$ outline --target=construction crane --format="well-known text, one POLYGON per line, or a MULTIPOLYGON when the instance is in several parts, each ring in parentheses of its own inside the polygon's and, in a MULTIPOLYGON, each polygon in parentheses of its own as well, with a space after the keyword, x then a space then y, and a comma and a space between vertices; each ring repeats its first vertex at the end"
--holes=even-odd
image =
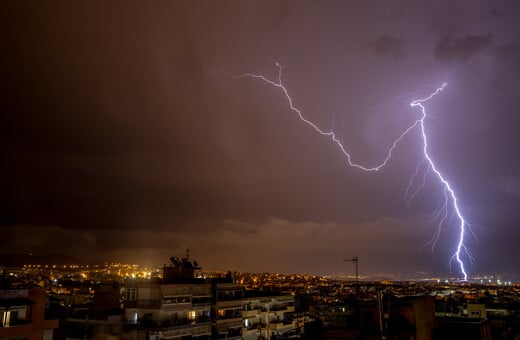
POLYGON ((356 256, 354 256, 350 259, 346 259, 343 261, 348 262, 353 262, 355 265, 356 283, 357 284, 359 283, 358 274, 358 257, 356 256))

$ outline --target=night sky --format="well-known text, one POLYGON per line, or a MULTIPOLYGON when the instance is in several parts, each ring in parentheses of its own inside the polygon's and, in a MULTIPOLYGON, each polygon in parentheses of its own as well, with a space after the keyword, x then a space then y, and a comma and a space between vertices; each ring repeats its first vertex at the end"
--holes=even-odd
MULTIPOLYGON (((354 274, 352 265, 341 260, 359 255, 360 274, 423 271, 450 274, 449 259, 456 244, 457 225, 446 223, 433 252, 428 244, 437 227, 429 221, 442 195, 440 184, 432 175, 408 207, 404 193, 422 154, 418 130, 407 136, 383 171, 370 174, 349 166, 337 146, 298 119, 280 90, 253 79, 236 79, 229 74, 254 73, 277 79, 276 61, 283 66, 283 81, 302 114, 326 131, 332 129, 351 152, 354 161, 370 166, 380 163, 395 138, 419 115, 408 103, 431 93, 432 89, 447 81, 447 88, 427 104, 426 124, 432 157, 458 195, 462 213, 474 227, 465 239, 476 261, 468 267, 470 273, 519 272, 520 220, 520 4, 515 1, 385 1, 287 1, 249 2, 228 1, 86 2, 75 1, 33 2, 3 1, 0 5, 0 253, 66 254, 88 260, 114 260, 160 265, 189 248, 192 256, 206 269, 322 274, 354 274)), ((451 266, 451 274, 459 275, 457 266, 451 266)))

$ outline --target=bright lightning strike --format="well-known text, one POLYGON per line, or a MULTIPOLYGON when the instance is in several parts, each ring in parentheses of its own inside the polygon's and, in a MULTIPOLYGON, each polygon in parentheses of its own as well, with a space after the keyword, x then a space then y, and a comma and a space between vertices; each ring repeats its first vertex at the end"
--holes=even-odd
MULTIPOLYGON (((437 168, 428 151, 428 141, 425 129, 426 109, 423 103, 429 100, 443 90, 448 85, 445 83, 426 98, 413 101, 409 104, 413 107, 419 107, 421 113, 420 124, 420 128, 423 144, 423 154, 429 165, 429 167, 437 177, 442 184, 444 193, 446 205, 450 201, 457 218, 459 226, 459 236, 455 252, 452 256, 452 260, 455 259, 459 266, 460 270, 464 277, 465 282, 467 279, 467 274, 462 257, 462 251, 471 258, 465 245, 464 240, 466 232, 466 228, 468 225, 463 216, 458 205, 458 201, 454 191, 449 183, 437 168)), ((445 214, 439 223, 439 229, 445 220, 447 215, 445 214)), ((438 233, 436 236, 438 240, 438 233)))
POLYGON ((425 121, 427 117, 426 110, 424 103, 430 100, 446 88, 446 82, 437 88, 428 96, 422 99, 415 100, 410 103, 410 106, 419 108, 420 112, 420 116, 396 138, 388 150, 384 159, 378 164, 374 166, 366 166, 353 161, 351 154, 348 150, 341 142, 333 131, 326 131, 317 126, 314 122, 304 117, 300 109, 294 106, 293 100, 290 95, 282 80, 282 67, 279 63, 275 63, 278 68, 278 80, 272 80, 260 74, 256 74, 248 73, 240 75, 231 75, 237 79, 252 78, 263 82, 281 90, 287 101, 290 109, 297 114, 300 120, 307 124, 318 133, 331 139, 345 156, 349 165, 367 172, 376 172, 383 168, 391 158, 395 149, 402 140, 410 133, 418 127, 419 128, 422 141, 422 150, 424 158, 420 161, 414 174, 411 179, 406 191, 407 203, 408 206, 424 185, 429 171, 433 172, 442 185, 443 198, 439 208, 435 214, 434 219, 438 220, 438 229, 430 243, 433 249, 440 235, 441 228, 448 218, 448 207, 450 203, 458 221, 458 241, 454 252, 450 260, 450 264, 455 259, 466 282, 467 274, 463 258, 465 254, 471 261, 472 257, 464 243, 466 230, 469 226, 461 213, 456 195, 450 184, 441 173, 435 164, 428 151, 429 144, 425 128, 425 121), (415 179, 419 174, 420 168, 425 161, 427 166, 422 181, 414 192, 409 193, 415 179))

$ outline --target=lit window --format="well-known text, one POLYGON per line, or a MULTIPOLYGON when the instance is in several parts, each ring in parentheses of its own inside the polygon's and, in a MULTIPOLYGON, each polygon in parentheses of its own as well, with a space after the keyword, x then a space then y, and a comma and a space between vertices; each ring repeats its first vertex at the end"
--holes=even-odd
POLYGON ((2 309, 4 310, 0 310, 0 319, 1 325, 2 327, 11 325, 10 324, 11 312, 8 310, 2 309))
POLYGON ((127 288, 126 291, 126 297, 127 301, 135 301, 137 298, 137 289, 135 288, 127 288))

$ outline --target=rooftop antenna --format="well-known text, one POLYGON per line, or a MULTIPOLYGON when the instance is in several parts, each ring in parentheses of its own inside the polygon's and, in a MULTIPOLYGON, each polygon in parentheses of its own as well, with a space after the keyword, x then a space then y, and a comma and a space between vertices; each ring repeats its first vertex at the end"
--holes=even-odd
POLYGON ((348 262, 352 262, 356 265, 355 266, 356 284, 359 284, 358 269, 358 257, 356 256, 354 256, 350 259, 346 259, 343 261, 348 262))

